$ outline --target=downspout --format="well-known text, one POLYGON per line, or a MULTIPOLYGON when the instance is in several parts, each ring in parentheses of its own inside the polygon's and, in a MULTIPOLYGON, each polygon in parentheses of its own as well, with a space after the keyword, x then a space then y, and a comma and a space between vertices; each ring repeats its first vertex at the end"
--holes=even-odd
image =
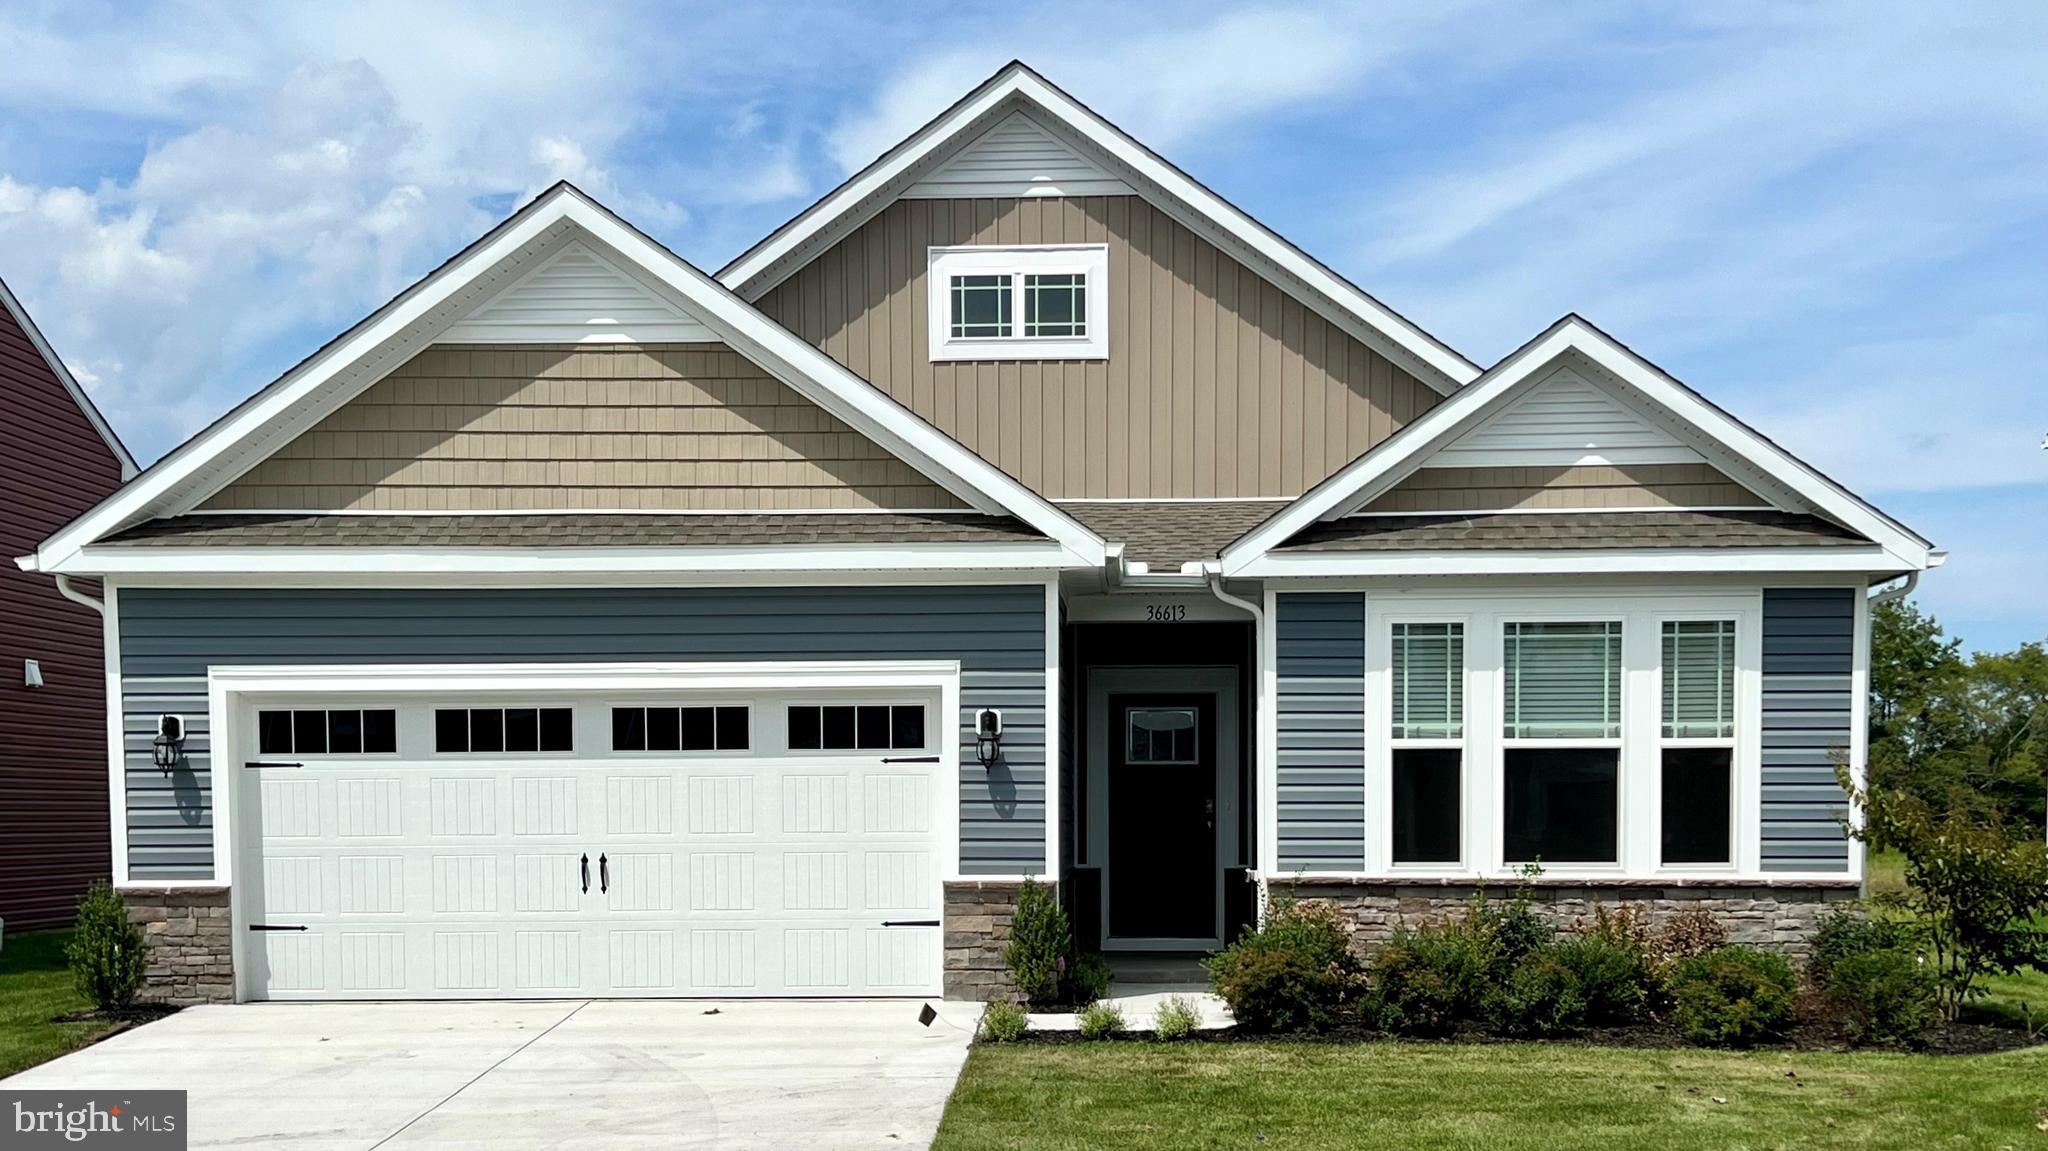
MULTIPOLYGON (((1252 759, 1254 782, 1259 781, 1261 776, 1259 751, 1266 745, 1265 728, 1273 720, 1265 712, 1264 670, 1258 663, 1264 652, 1263 638, 1267 623, 1262 605, 1232 594, 1225 589, 1220 562, 1211 561, 1202 565, 1207 577, 1207 585, 1213 596, 1224 604, 1241 609, 1251 615, 1254 625, 1254 686, 1252 701, 1254 744, 1252 759)), ((1265 884, 1258 863, 1265 845, 1261 841, 1265 822, 1261 815, 1266 798, 1262 789, 1255 789, 1253 820, 1261 836, 1254 836, 1255 852, 1246 873, 1247 880, 1255 885, 1255 922, 1262 925, 1266 916, 1265 884)))
POLYGON ((1869 605, 1875 606, 1896 601, 1911 593, 1917 586, 1920 573, 1916 570, 1905 573, 1902 583, 1886 587, 1869 595, 1869 605))
POLYGON ((107 606, 103 600, 95 599, 76 590, 69 577, 63 574, 52 573, 57 589, 64 598, 92 609, 104 619, 107 614, 107 606))

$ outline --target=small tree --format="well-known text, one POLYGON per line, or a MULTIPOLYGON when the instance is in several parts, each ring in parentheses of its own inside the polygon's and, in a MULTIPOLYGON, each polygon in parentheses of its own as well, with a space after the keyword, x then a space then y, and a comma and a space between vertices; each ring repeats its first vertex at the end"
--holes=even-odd
POLYGON ((144 980, 147 961, 147 944, 140 930, 130 921, 122 898, 105 880, 95 881, 79 904, 75 933, 65 952, 78 992, 105 1013, 124 1009, 132 1004, 144 980))
POLYGON ((2048 911, 2048 845, 2017 837, 1995 820, 1975 817, 1958 804, 1939 814, 1924 798, 1900 788, 1859 788, 1845 767, 1836 773, 1853 804, 1863 812, 1864 824, 1850 833, 1872 847, 1897 849, 1906 857, 1905 891, 1878 897, 1915 915, 1932 957, 1944 1017, 1954 1019, 1965 1002, 1984 993, 1977 980, 1993 972, 2011 973, 2026 965, 2048 968, 2048 928, 2036 919, 2048 911))
POLYGON ((1016 981, 1018 992, 1027 1003, 1037 1006, 1090 1003, 1101 996, 1110 982, 1110 973, 1100 955, 1080 953, 1075 945, 1069 921, 1053 888, 1029 880, 1021 887, 1011 924, 1010 939, 1003 952, 1003 960, 1016 981))

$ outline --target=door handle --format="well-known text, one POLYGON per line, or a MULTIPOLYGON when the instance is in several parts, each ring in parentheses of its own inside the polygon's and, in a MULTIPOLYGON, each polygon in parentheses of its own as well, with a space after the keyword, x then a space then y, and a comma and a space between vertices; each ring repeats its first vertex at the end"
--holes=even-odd
POLYGON ((601 893, 608 892, 608 857, 601 853, 600 860, 600 875, 601 893))
POLYGON ((582 855, 580 867, 581 871, 581 884, 582 892, 587 894, 590 876, 588 855, 586 853, 582 855))

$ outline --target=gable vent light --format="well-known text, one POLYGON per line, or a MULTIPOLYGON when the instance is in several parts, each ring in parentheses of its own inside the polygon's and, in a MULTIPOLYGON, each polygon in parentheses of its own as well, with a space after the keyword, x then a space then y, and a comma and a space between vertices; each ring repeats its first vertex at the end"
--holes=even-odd
POLYGON ((185 725, 180 717, 173 715, 161 715, 158 721, 157 733, 153 741, 153 762, 166 775, 182 760, 185 735, 185 725))
POLYGON ((1001 711, 994 709, 982 709, 977 713, 975 722, 977 758, 984 768, 991 768, 1000 756, 1000 744, 1002 732, 1002 722, 1001 711))

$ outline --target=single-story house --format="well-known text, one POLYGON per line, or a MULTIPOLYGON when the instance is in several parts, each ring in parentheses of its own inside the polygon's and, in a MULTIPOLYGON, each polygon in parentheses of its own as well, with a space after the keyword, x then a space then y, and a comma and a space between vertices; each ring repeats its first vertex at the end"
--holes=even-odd
POLYGON ((1834 765, 1862 766, 1870 596, 1941 561, 1930 543, 1574 314, 1489 368, 1472 363, 1020 64, 1010 65, 714 275, 700 271, 573 186, 556 185, 43 543, 23 564, 63 579, 101 579, 116 699, 105 736, 117 783, 112 869, 161 947, 156 993, 183 1000, 536 996, 992 996, 1005 986, 999 951, 1022 883, 1056 883, 1086 943, 1113 952, 1204 952, 1236 934, 1278 890, 1320 893, 1352 911, 1368 941, 1400 916, 1523 876, 1564 916, 1601 899, 1711 908, 1742 938, 1788 946, 1863 876, 1834 765))

